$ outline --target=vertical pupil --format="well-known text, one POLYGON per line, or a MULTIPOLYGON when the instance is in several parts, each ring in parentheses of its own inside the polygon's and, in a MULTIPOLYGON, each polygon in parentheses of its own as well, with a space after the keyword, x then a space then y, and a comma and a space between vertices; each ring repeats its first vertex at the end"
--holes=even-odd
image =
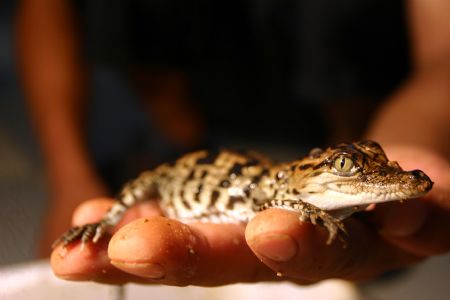
POLYGON ((341 169, 343 169, 345 165, 345 158, 342 158, 340 163, 341 169))

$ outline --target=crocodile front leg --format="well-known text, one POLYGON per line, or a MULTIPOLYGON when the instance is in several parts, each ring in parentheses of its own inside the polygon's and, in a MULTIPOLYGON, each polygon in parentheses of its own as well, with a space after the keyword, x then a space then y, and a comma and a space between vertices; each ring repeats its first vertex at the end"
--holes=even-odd
POLYGON ((315 225, 319 225, 326 228, 329 234, 326 244, 328 245, 332 243, 336 237, 342 242, 344 247, 346 247, 346 242, 345 237, 347 234, 344 225, 340 220, 335 218, 326 212, 313 205, 303 201, 299 200, 275 200, 275 199, 264 203, 258 207, 255 208, 260 211, 265 210, 271 208, 278 208, 285 209, 297 212, 299 216, 299 220, 302 222, 309 222, 315 225))

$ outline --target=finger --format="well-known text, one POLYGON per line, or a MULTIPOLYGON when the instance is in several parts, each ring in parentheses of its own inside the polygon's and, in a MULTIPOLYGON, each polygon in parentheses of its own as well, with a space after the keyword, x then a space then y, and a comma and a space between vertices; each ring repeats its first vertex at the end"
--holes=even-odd
POLYGON ((380 233, 385 240, 405 250, 418 255, 432 255, 445 253, 450 250, 450 236, 448 233, 450 229, 450 165, 448 161, 438 154, 425 149, 420 149, 408 147, 397 147, 386 149, 389 153, 389 157, 398 160, 405 169, 421 169, 427 173, 434 182, 433 189, 425 196, 419 200, 409 200, 402 204, 390 204, 379 205, 375 211, 374 217, 374 221, 380 229, 380 233))
POLYGON ((265 280, 278 280, 276 274, 260 262, 249 249, 244 239, 244 226, 236 224, 211 224, 203 223, 193 224, 189 226, 180 222, 160 217, 139 219, 125 226, 114 235, 109 245, 108 253, 113 265, 125 272, 144 278, 152 282, 181 286, 191 284, 205 286, 212 286, 240 282, 251 282, 265 280))
POLYGON ((250 247, 254 252, 267 266, 286 277, 304 280, 316 281, 331 278, 340 278, 352 280, 362 280, 374 277, 384 271, 417 262, 421 258, 406 253, 384 242, 367 226, 358 220, 350 218, 346 223, 346 228, 348 232, 347 245, 346 249, 337 241, 330 245, 325 245, 328 233, 323 228, 306 223, 300 224, 297 214, 283 210, 271 209, 261 213, 248 224, 246 231, 246 238, 250 247))
POLYGON ((375 212, 374 217, 374 221, 380 228, 380 233, 385 240, 402 249, 417 255, 427 256, 447 253, 450 249, 450 212, 450 192, 438 189, 434 189, 430 194, 421 199, 417 199, 409 200, 404 203, 393 203, 389 205, 381 205, 375 212))
POLYGON ((96 198, 81 203, 75 210, 72 217, 72 222, 73 226, 79 226, 84 224, 98 222, 113 204, 114 200, 110 198, 96 198))
POLYGON ((97 244, 89 243, 82 248, 81 244, 77 243, 69 245, 65 248, 59 246, 53 250, 50 260, 53 271, 55 275, 63 279, 74 281, 93 281, 112 284, 123 284, 129 282, 134 282, 139 283, 148 282, 145 279, 125 273, 111 265, 107 252, 108 240, 102 239, 97 244))
POLYGON ((223 225, 202 223, 189 226, 176 221, 160 217, 153 217, 136 220, 124 227, 115 234, 109 245, 109 258, 106 252, 105 238, 97 245, 89 243, 82 251, 78 243, 71 244, 65 249, 59 247, 54 250, 51 259, 52 266, 56 275, 65 279, 73 280, 96 281, 116 284, 129 282, 148 283, 154 282, 173 285, 182 285, 193 284, 205 286, 211 286, 237 282, 250 282, 265 280, 279 280, 275 273, 259 262, 245 243, 243 226, 234 224, 227 224, 223 225))
MULTIPOLYGON (((140 282, 139 278, 130 277, 129 274, 125 274, 110 264, 107 254, 107 246, 109 241, 105 238, 100 240, 97 244, 89 243, 82 247, 80 242, 74 241, 65 248, 61 246, 57 247, 52 251, 51 260, 51 264, 55 275, 70 280, 92 280, 113 283, 118 283, 131 281, 140 282)), ((115 199, 105 198, 96 198, 84 202, 78 206, 74 213, 72 223, 76 226, 85 224, 98 222, 109 208, 113 205, 115 199)), ((128 210, 121 221, 115 229, 116 230, 125 224, 140 217, 159 215, 160 211, 155 202, 143 202, 128 210)))
MULTIPOLYGON (((111 198, 95 198, 82 203, 75 209, 72 220, 72 224, 75 226, 79 226, 85 224, 98 222, 111 207, 114 204, 115 200, 111 198)), ((126 224, 135 219, 145 216, 150 216, 161 215, 161 212, 156 201, 146 201, 137 204, 129 209, 127 211, 117 227, 118 228, 126 224)))

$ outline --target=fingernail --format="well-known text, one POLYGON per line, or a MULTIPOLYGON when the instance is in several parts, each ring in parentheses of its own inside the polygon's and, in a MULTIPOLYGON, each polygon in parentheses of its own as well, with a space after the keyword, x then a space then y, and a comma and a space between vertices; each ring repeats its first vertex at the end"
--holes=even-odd
POLYGON ((128 273, 136 275, 142 277, 153 279, 161 279, 165 277, 165 271, 163 267, 159 264, 155 263, 132 263, 115 261, 111 261, 111 264, 120 269, 128 273))
POLYGON ((396 237, 405 237, 410 236, 414 234, 421 229, 425 222, 429 214, 429 210, 427 205, 418 200, 419 201, 412 201, 409 203, 404 204, 400 203, 392 206, 391 208, 384 217, 383 226, 380 233, 387 236, 396 237))
POLYGON ((255 251, 261 255, 277 262, 284 262, 288 261, 294 257, 297 252, 297 245, 294 239, 288 235, 282 234, 264 234, 256 238, 253 244, 255 251))

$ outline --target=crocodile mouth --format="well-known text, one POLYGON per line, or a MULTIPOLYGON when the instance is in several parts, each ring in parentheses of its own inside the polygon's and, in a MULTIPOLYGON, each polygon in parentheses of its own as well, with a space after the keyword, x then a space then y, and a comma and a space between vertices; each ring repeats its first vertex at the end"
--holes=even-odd
POLYGON ((359 211, 358 207, 363 208, 373 203, 379 203, 420 197, 427 193, 432 187, 433 183, 429 177, 423 172, 418 170, 412 171, 403 171, 387 173, 379 173, 373 172, 369 174, 361 174, 353 177, 339 178, 329 174, 325 174, 322 178, 316 177, 316 182, 310 182, 307 188, 301 196, 302 199, 325 210, 334 210, 344 208, 354 208, 359 211), (325 182, 319 183, 320 179, 325 182))
POLYGON ((429 177, 423 172, 419 170, 414 170, 412 171, 404 171, 391 173, 387 175, 375 173, 365 177, 365 180, 361 180, 360 185, 360 191, 374 194, 375 196, 385 198, 385 201, 406 199, 419 197, 431 190, 433 183, 429 177))

